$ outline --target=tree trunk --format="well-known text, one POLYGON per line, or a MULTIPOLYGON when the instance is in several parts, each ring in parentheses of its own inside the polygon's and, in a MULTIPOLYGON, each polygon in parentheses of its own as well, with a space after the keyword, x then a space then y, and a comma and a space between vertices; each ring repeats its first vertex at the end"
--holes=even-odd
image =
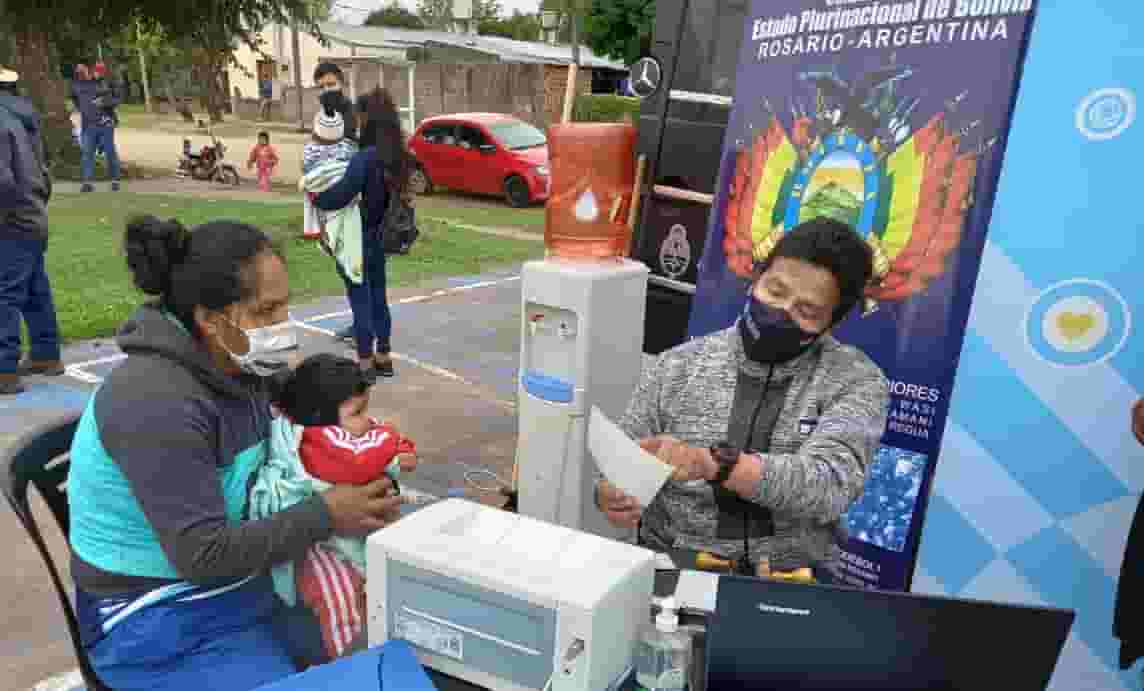
POLYGON ((202 103, 212 123, 222 122, 226 95, 222 93, 221 77, 223 69, 226 63, 224 59, 220 59, 213 51, 201 50, 197 52, 193 69, 196 81, 202 87, 201 95, 202 103))
POLYGON ((136 37, 138 45, 138 54, 140 66, 141 79, 145 106, 145 109, 149 114, 154 112, 150 88, 150 82, 146 57, 146 45, 143 40, 143 34, 141 26, 137 23, 136 28, 136 37))
POLYGON ((20 75, 20 83, 41 113, 45 148, 49 161, 53 163, 64 157, 73 157, 76 152, 67 105, 68 91, 66 82, 59 76, 47 33, 31 25, 13 27, 12 33, 14 46, 13 67, 20 75))

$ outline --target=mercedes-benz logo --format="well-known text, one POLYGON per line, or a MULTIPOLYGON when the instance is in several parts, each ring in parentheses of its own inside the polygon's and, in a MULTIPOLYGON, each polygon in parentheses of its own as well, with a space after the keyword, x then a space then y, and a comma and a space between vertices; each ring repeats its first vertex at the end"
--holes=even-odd
POLYGON ((653 57, 643 57, 631 67, 631 89, 638 98, 648 98, 659 89, 662 78, 662 69, 660 63, 653 57))

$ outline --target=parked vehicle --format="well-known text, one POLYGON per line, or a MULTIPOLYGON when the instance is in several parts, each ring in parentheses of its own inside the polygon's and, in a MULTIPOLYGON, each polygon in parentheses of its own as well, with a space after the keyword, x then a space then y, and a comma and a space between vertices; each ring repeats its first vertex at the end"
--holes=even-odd
POLYGON ((653 83, 641 105, 637 151, 647 158, 640 218, 633 234, 632 257, 647 264, 653 273, 649 277, 645 326, 645 352, 655 355, 685 341, 698 278, 698 264, 704 250, 721 158, 724 136, 731 113, 742 41, 750 3, 745 0, 657 0, 655 25, 650 54, 654 67, 639 70, 636 80, 646 72, 653 83))
POLYGON ((532 125, 507 115, 478 113, 443 116, 426 119, 411 138, 410 147, 418 162, 412 181, 414 192, 427 195, 437 186, 472 193, 503 196, 510 205, 518 208, 547 200, 549 193, 548 149, 546 134, 532 125))
POLYGON ((226 148, 224 144, 211 133, 212 145, 204 146, 199 153, 193 153, 189 139, 184 139, 182 155, 180 157, 176 174, 181 177, 190 177, 196 180, 203 180, 238 186, 241 181, 237 168, 233 165, 224 161, 226 148))

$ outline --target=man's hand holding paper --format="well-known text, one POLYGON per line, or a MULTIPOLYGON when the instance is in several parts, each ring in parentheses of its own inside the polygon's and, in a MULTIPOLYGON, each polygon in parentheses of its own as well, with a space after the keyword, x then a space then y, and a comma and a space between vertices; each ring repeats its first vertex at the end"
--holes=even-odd
POLYGON ((648 452, 630 438, 597 408, 593 407, 590 414, 588 434, 588 446, 599 468, 609 483, 643 507, 649 506, 662 487, 674 474, 674 468, 658 460, 655 454, 648 452))
POLYGON ((629 528, 637 525, 644 508, 650 504, 663 486, 669 479, 681 482, 712 479, 717 471, 717 466, 709 451, 691 446, 672 436, 662 435, 634 442, 597 409, 593 407, 589 423, 589 448, 606 480, 598 485, 596 501, 611 523, 619 527, 629 528))
POLYGON ((671 479, 680 482, 685 482, 701 480, 710 481, 717 475, 718 467, 709 450, 691 446, 669 435, 662 435, 639 441, 639 446, 645 451, 656 456, 660 461, 675 468, 671 479))

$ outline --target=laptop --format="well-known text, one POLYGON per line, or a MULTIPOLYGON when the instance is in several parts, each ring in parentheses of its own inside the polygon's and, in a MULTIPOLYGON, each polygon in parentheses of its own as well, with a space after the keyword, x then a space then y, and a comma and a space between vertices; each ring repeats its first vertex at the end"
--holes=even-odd
POLYGON ((1043 691, 1049 682, 1076 614, 1072 611, 920 595, 770 581, 734 576, 720 577, 715 616, 709 621, 706 644, 706 691, 923 691, 984 691, 991 688, 1009 691, 1043 691))

